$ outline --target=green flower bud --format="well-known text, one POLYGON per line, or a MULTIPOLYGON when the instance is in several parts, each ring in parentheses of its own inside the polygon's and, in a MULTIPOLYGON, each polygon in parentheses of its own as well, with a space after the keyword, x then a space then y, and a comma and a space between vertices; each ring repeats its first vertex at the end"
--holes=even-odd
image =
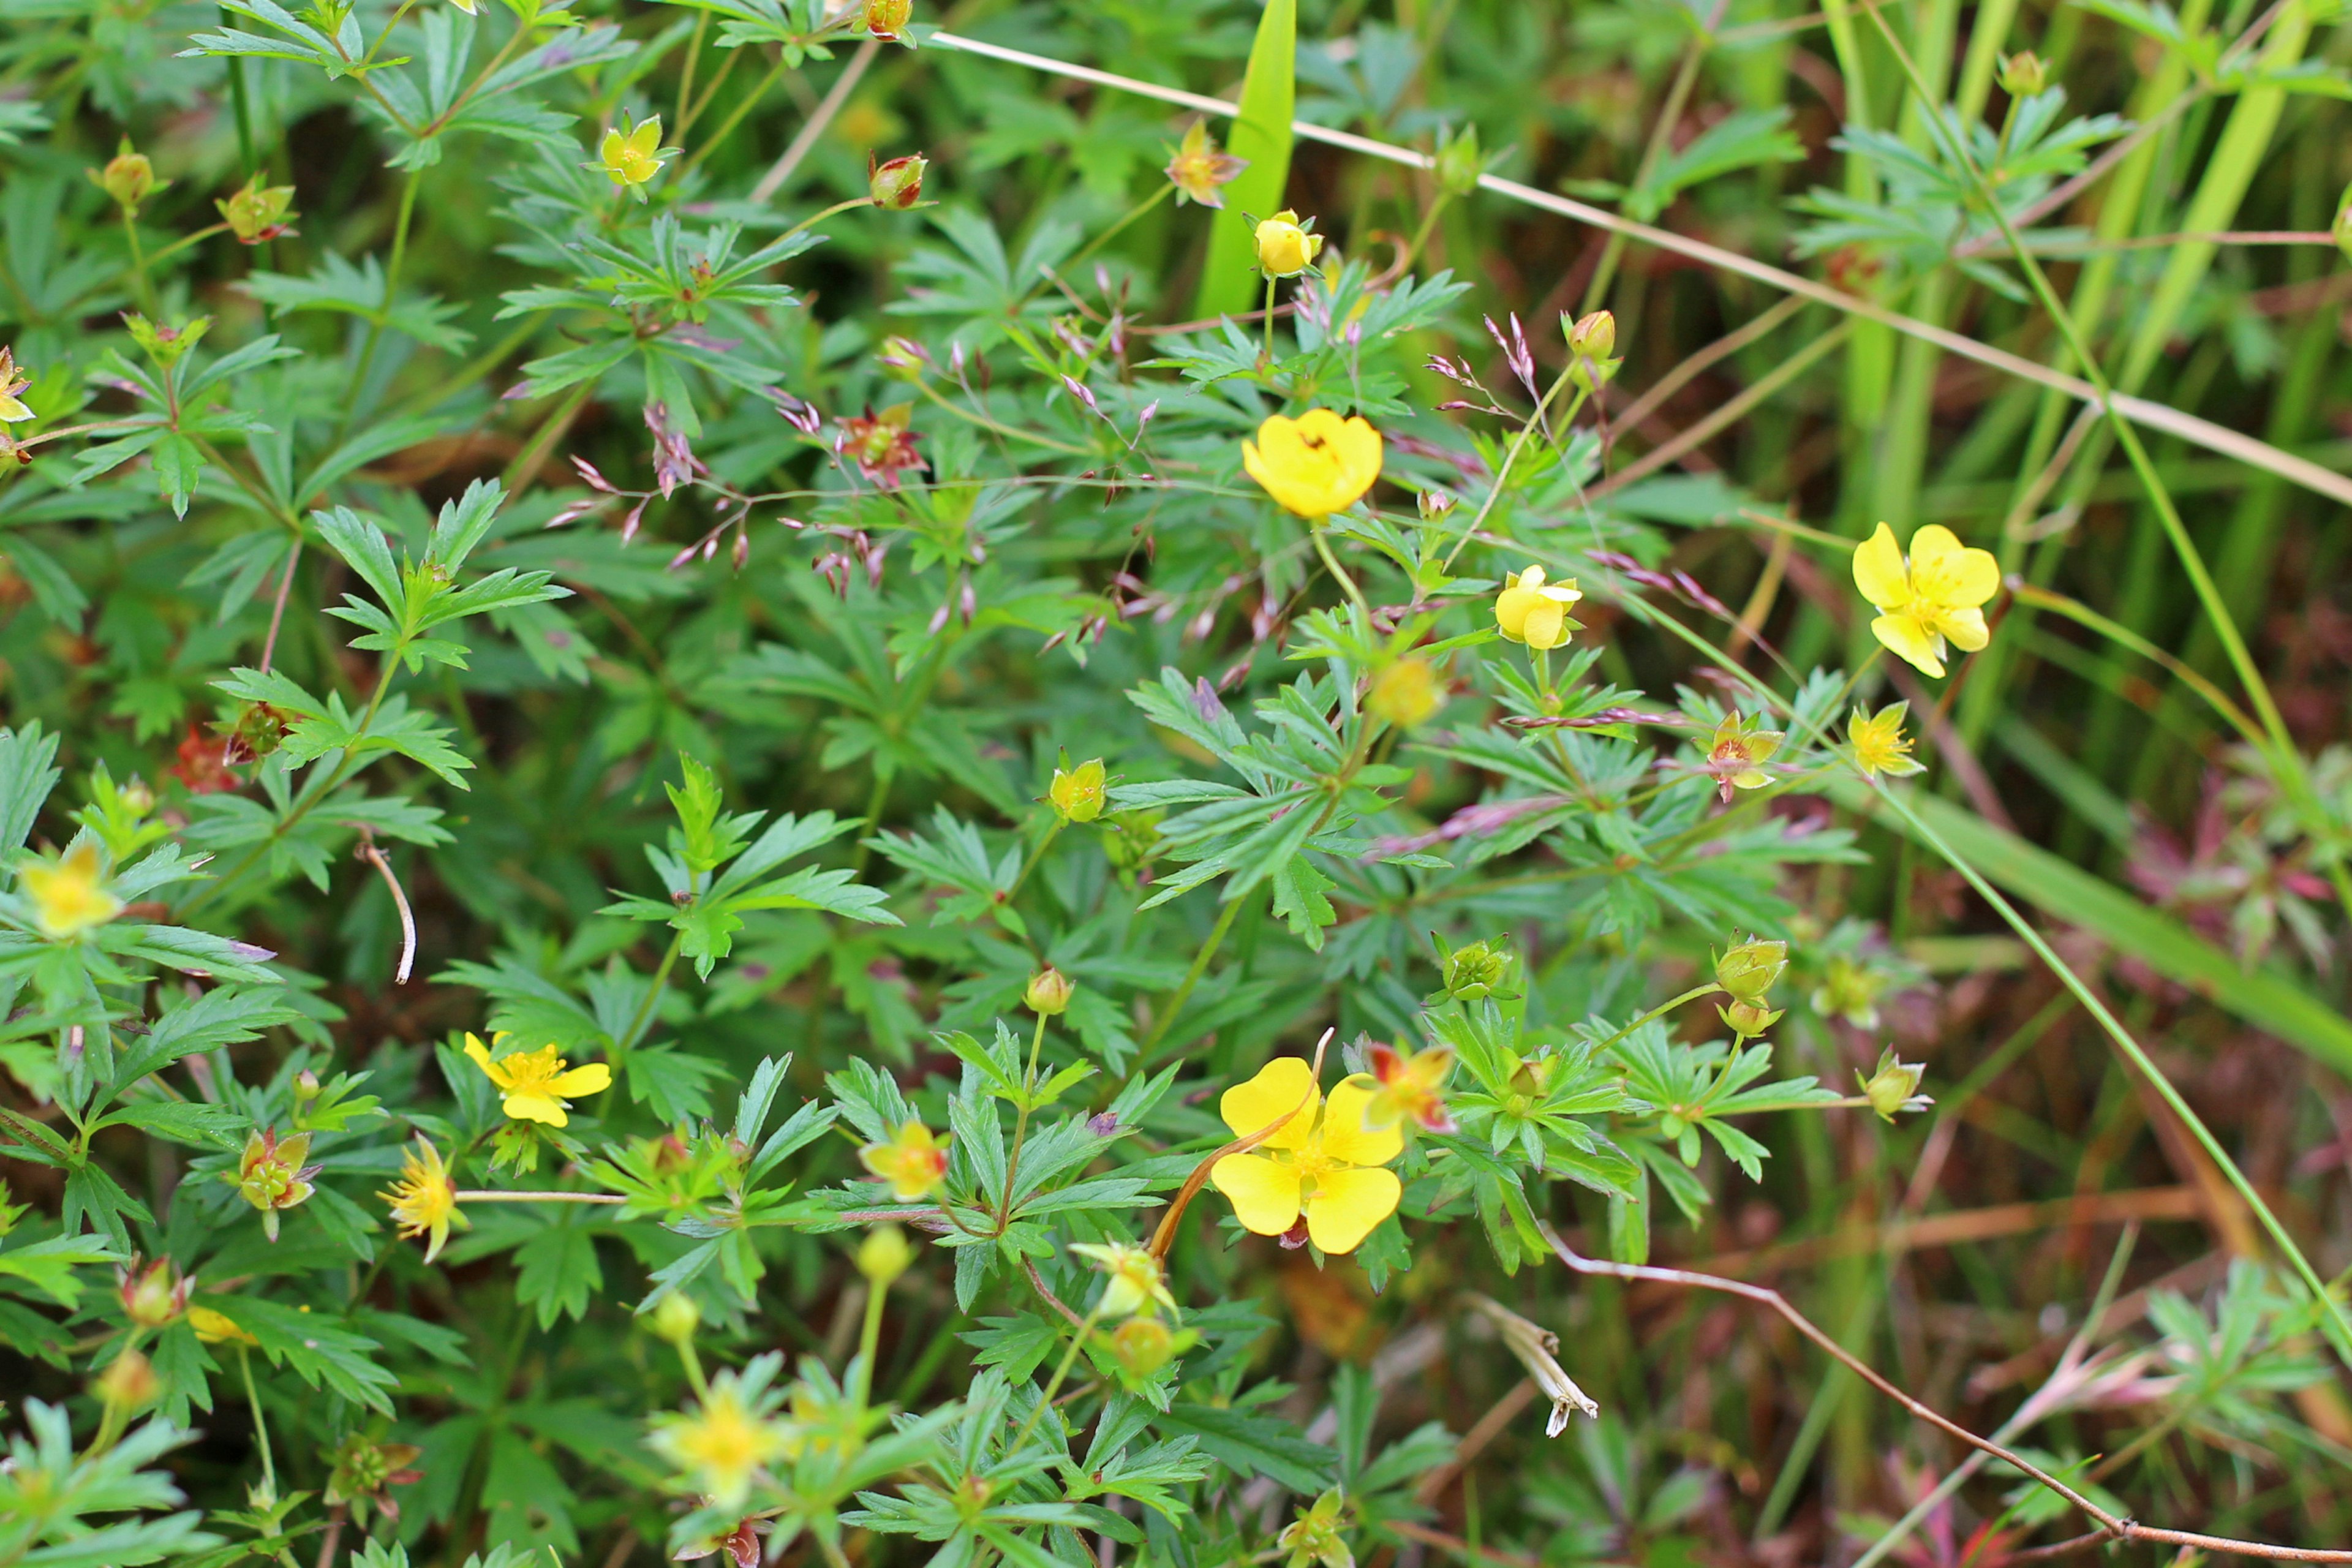
POLYGON ((1434 172, 1440 187, 1450 196, 1462 197, 1475 194, 1485 165, 1476 126, 1467 124, 1457 133, 1444 137, 1434 155, 1434 172))
POLYGON ((1175 1335, 1166 1323, 1154 1317, 1137 1317, 1123 1323, 1109 1335, 1112 1353, 1124 1372, 1138 1378, 1147 1378, 1157 1373, 1175 1354, 1175 1335))
POLYGON ((1783 1015, 1782 1011, 1769 1009, 1758 1001, 1741 999, 1718 1009, 1718 1015, 1727 1027, 1745 1039, 1763 1036, 1783 1015))
POLYGON ((92 1389, 105 1405, 121 1412, 133 1412, 153 1402, 161 1394, 161 1383, 147 1357, 136 1350, 126 1348, 97 1378, 92 1389))
POLYGON ((911 207, 920 199, 924 176, 928 166, 927 160, 919 153, 898 157, 871 167, 869 171, 869 195, 875 206, 902 210, 911 207))
POLYGON ((1501 989, 1509 971, 1510 953, 1506 939, 1500 936, 1448 951, 1438 938, 1443 978, 1441 990, 1428 1001, 1477 1002, 1487 998, 1510 999, 1501 989))
POLYGON ((1716 962, 1717 984, 1738 1000, 1760 1003, 1787 965, 1787 942, 1752 939, 1731 948, 1716 962))
POLYGON ((657 1336, 675 1344, 682 1344, 694 1337, 699 1323, 700 1311, 694 1300, 681 1291, 672 1290, 659 1300, 652 1315, 652 1327, 657 1336))
POLYGON ((1043 1016, 1059 1016, 1066 1010, 1075 990, 1075 984, 1057 971, 1049 966, 1039 971, 1032 976, 1024 991, 1024 1002, 1033 1012, 1043 1016))
POLYGON ((2045 63, 2031 51, 2021 51, 2000 61, 2000 80, 2004 91, 2013 97, 2032 97, 2045 90, 2047 84, 2047 68, 2045 63))
POLYGON ((886 1288, 911 1266, 917 1255, 902 1229, 894 1225, 881 1225, 870 1231, 858 1248, 856 1262, 859 1272, 877 1289, 886 1288))
POLYGON ((1890 1123, 1899 1112, 1922 1110, 1933 1103, 1931 1099, 1915 1093, 1924 1076, 1924 1064, 1901 1063, 1891 1047, 1883 1052, 1874 1074, 1866 1079, 1857 1071, 1857 1081, 1874 1110, 1890 1123))
POLYGON ((172 182, 157 180, 150 158, 135 151, 127 136, 121 140, 117 155, 100 170, 89 171, 89 178, 132 215, 147 198, 166 187, 172 182))

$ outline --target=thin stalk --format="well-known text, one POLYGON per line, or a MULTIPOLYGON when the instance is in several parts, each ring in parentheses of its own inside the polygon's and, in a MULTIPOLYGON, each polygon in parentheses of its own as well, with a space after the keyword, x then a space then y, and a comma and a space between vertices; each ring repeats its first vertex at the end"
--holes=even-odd
POLYGON ((1162 1040, 1202 976, 1208 965, 1241 910, 1240 900, 1229 900, 1198 952, 1181 983, 1160 1009, 1151 1031, 1139 1052, 1139 1062, 1148 1059, 1153 1048, 1162 1040))
POLYGON ((412 169, 403 185, 380 306, 369 318, 369 327, 355 365, 341 423, 348 427, 365 389, 368 374, 398 291, 421 174, 412 169))
POLYGON ((121 219, 127 238, 131 258, 134 293, 142 312, 152 319, 157 315, 157 308, 133 210, 127 206, 121 209, 121 219))
POLYGON ((627 1200, 615 1194, 554 1190, 515 1190, 484 1189, 457 1191, 455 1195, 457 1204, 500 1202, 552 1202, 610 1205, 623 1205, 627 1200))
POLYGON ((1318 518, 1310 524, 1310 535, 1315 549, 1326 567, 1369 625, 1371 613, 1368 601, 1355 580, 1338 561, 1328 542, 1327 518, 1318 518))
POLYGON ((698 167, 709 153, 724 142, 788 68, 781 55, 767 73, 734 108, 714 134, 688 155, 680 170, 681 176, 698 167))
POLYGON ((635 1046, 649 1025, 652 1015, 682 948, 683 931, 675 932, 656 971, 647 992, 623 1035, 615 1042, 623 1053, 635 1046))
POLYGON ((1052 1408, 1055 1396, 1079 1352, 1101 1314, 1102 1305, 1099 1300, 1075 1332, 1071 1343, 1032 1412, 1005 1449, 1008 1454, 1017 1452, 1045 1410, 1052 1408))
MULTIPOLYGON (((1553 382, 1513 440, 1477 512, 1472 518, 1444 560, 1443 566, 1449 571, 1454 562, 1492 510, 1524 446, 1538 425, 1545 419, 1547 408, 1567 384, 1579 361, 1571 357, 1569 364, 1553 382)), ((1588 390, 1580 386, 1563 421, 1571 423, 1588 390)))
POLYGON ((1660 1018, 1682 1005, 1724 989, 1717 984, 1711 981, 1677 995, 1623 1026, 1593 1047, 1595 1053, 1607 1049, 1626 1036, 1645 1025, 1660 1018))
POLYGON ((239 1343, 238 1356, 243 1384, 247 1396, 261 1458, 264 1488, 273 1501, 278 1496, 272 1450, 262 1405, 259 1401, 251 1368, 248 1346, 239 1343))
POLYGON ((1024 1092, 1016 1120, 1016 1130, 1006 1162, 1004 1182, 996 1215, 997 1234, 1002 1235, 1008 1224, 1015 1178, 1030 1118, 1043 1040, 1046 1026, 1046 1014, 1039 1013, 1036 1016, 1032 1045, 1024 1081, 1024 1092))

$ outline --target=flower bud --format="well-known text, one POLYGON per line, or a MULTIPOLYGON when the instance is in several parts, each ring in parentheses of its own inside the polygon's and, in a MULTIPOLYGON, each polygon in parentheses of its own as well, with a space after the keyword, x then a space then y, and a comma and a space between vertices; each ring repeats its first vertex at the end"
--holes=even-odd
POLYGON ((1376 678, 1365 701, 1366 711, 1396 729, 1410 730, 1427 721, 1444 704, 1444 695, 1433 666, 1425 658, 1407 658, 1391 664, 1376 678))
POLYGON ((912 0, 866 0, 863 20, 866 30, 872 37, 884 42, 899 42, 911 17, 912 0))
POLYGON ((134 216, 138 207, 149 197, 163 189, 172 182, 157 180, 150 158, 135 151, 127 136, 120 142, 118 153, 100 170, 89 172, 89 178, 134 216))
POLYGON ((1095 821, 1103 812, 1107 798, 1106 772, 1103 761, 1097 757, 1068 770, 1056 769, 1049 787, 1049 799, 1055 812, 1066 823, 1086 823, 1095 821))
POLYGON ((682 1344, 694 1337, 700 1320, 699 1307, 691 1297, 679 1290, 671 1290, 659 1300, 652 1314, 652 1329, 657 1336, 674 1344, 682 1344))
POLYGON ((147 1357, 136 1350, 126 1348, 97 1378, 93 1390, 109 1407, 126 1412, 135 1411, 153 1402, 161 1394, 161 1383, 147 1357))
POLYGON ((1603 310, 1588 314, 1566 325, 1567 345, 1571 355, 1580 360, 1598 362, 1608 361, 1614 353, 1616 326, 1612 312, 1603 310))
POLYGON ((228 199, 216 201, 215 205, 237 239, 247 246, 256 245, 294 232, 289 225, 295 215, 290 205, 296 191, 293 186, 264 187, 257 174, 228 199))
POLYGON ((1288 278, 1303 272, 1314 262, 1325 241, 1299 221, 1296 213, 1286 209, 1256 224, 1254 235, 1255 252, 1260 269, 1272 278, 1288 278))
POLYGON ((1743 1001, 1760 1002, 1784 970, 1787 961, 1787 942, 1752 939, 1729 949, 1716 964, 1716 981, 1726 992, 1743 1001))
POLYGON ((185 1310, 194 1281, 192 1278, 176 1278, 177 1271, 168 1259, 159 1259, 142 1269, 135 1256, 129 1267, 119 1270, 119 1292, 127 1318, 142 1330, 159 1330, 178 1319, 185 1310))
POLYGON ((910 1267, 917 1255, 902 1229, 894 1225, 881 1225, 870 1231, 860 1245, 856 1260, 857 1270, 877 1289, 886 1288, 910 1267))
POLYGON ((911 207, 920 199, 924 176, 929 163, 922 154, 918 153, 898 157, 869 167, 869 195, 875 206, 902 210, 911 207))
POLYGON ((931 357, 920 344, 903 336, 892 335, 886 339, 877 358, 880 364, 894 379, 919 383, 932 364, 931 357))
POLYGON ((1074 983, 1050 965, 1032 974, 1024 994, 1024 1005, 1040 1016, 1059 1016, 1066 1010, 1075 990, 1074 983))
POLYGON ((133 340, 157 364, 167 368, 173 364, 203 338, 212 323, 211 317, 196 317, 178 327, 158 324, 135 312, 124 312, 121 319, 133 340))
POLYGON ((1156 1317, 1137 1317, 1123 1323, 1109 1335, 1112 1353, 1124 1372, 1138 1378, 1149 1378, 1168 1363, 1175 1352, 1175 1334, 1167 1324, 1156 1317))
POLYGON ((293 1097, 298 1104, 305 1104, 317 1098, 321 1089, 321 1084, 314 1069, 305 1068, 297 1076, 292 1087, 293 1097))
POLYGON ((2352 185, 2348 185, 2341 198, 2332 227, 2332 232, 2339 249, 2348 258, 2352 258, 2352 185))
POLYGON ((1421 491, 1417 499, 1418 510, 1423 520, 1427 522, 1442 521, 1457 505, 1457 499, 1450 491, 1433 487, 1421 491))
POLYGON ((1464 197, 1475 193, 1485 166, 1475 124, 1466 124, 1458 134, 1449 135, 1443 140, 1434 155, 1434 173, 1440 188, 1452 197, 1464 197))
POLYGON ((2000 61, 2000 82, 2004 91, 2013 97, 2031 97, 2042 93, 2047 86, 2047 69, 2044 62, 2031 51, 2021 51, 2000 61))
POLYGON ((1443 975, 1442 989, 1436 1000, 1473 1002, 1497 995, 1508 972, 1510 957, 1502 937, 1447 951, 1441 945, 1443 975))
POLYGON ((1857 1071, 1857 1080, 1873 1110, 1890 1123, 1899 1112, 1923 1110, 1934 1102, 1931 1099, 1915 1093, 1924 1075, 1924 1064, 1906 1064, 1898 1060, 1892 1047, 1884 1051, 1873 1075, 1865 1080, 1857 1071))
POLYGON ((120 790, 120 799, 124 808, 135 816, 143 818, 155 809, 156 800, 152 788, 139 778, 134 777, 120 790))

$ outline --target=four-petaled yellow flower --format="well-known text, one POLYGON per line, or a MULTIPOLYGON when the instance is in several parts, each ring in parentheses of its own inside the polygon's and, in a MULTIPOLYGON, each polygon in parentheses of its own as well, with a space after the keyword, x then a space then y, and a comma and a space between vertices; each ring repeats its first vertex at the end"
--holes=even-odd
POLYGON ((600 142, 597 164, 616 185, 630 190, 643 201, 643 187, 657 174, 668 152, 660 147, 661 121, 657 115, 626 129, 617 127, 608 128, 600 142))
POLYGON ((1944 676, 1947 642, 1969 653, 1982 649, 1990 639, 1981 607, 2000 590, 2000 577, 1997 559, 1989 551, 1962 545, 1950 530, 1931 523, 1913 534, 1907 559, 1898 548, 1891 529, 1883 521, 1855 552, 1853 574, 1860 593, 1882 612, 1872 623, 1872 632, 1885 647, 1930 677, 1944 676))
POLYGON ((1174 1312, 1177 1305, 1166 1284, 1160 1263, 1148 1249, 1126 1243, 1102 1244, 1073 1243, 1071 1252, 1093 1259, 1108 1279, 1097 1310, 1102 1316, 1123 1317, 1153 1310, 1155 1305, 1174 1312))
POLYGON ((35 861, 25 866, 20 874, 25 892, 32 902, 36 924, 45 936, 64 941, 112 920, 123 908, 123 901, 105 886, 103 865, 96 841, 83 837, 56 861, 35 861))
POLYGON ((1874 778, 1882 773, 1900 777, 1921 773, 1925 766, 1911 755, 1914 741, 1903 733, 1903 724, 1907 713, 1907 701, 1898 701, 1867 716, 1858 705, 1851 713, 1848 738, 1853 762, 1865 775, 1874 778))
POLYGON ((1394 1123, 1380 1129, 1368 1124, 1366 1114, 1376 1089, 1370 1079, 1360 1076, 1343 1080, 1324 1102, 1307 1060, 1293 1057, 1273 1059, 1251 1080, 1226 1089, 1220 1102, 1221 1116, 1237 1135, 1252 1135, 1279 1120, 1283 1125, 1253 1152, 1225 1156, 1211 1171, 1214 1186, 1231 1200, 1243 1226, 1258 1235, 1283 1236, 1304 1216, 1308 1238, 1326 1254, 1352 1251, 1397 1205, 1402 1190, 1398 1176, 1382 1167, 1402 1152, 1402 1129, 1394 1123))
POLYGON ((1243 441, 1244 468, 1284 508, 1303 518, 1320 518, 1351 505, 1364 495, 1381 474, 1384 451, 1381 434, 1360 416, 1344 418, 1328 408, 1311 408, 1296 420, 1276 414, 1260 426, 1255 442, 1243 441))
MULTIPOLYGON (((530 1051, 510 1053, 494 1060, 488 1048, 470 1032, 466 1037, 465 1052, 501 1091, 505 1114, 510 1119, 531 1121, 560 1128, 567 1125, 570 1097, 583 1097, 606 1090, 613 1080, 609 1066, 595 1062, 572 1069, 552 1043, 530 1051)), ((509 1037, 503 1031, 493 1036, 494 1045, 509 1037)))
POLYGON ((695 1486, 721 1508, 736 1507, 747 1497, 754 1476, 777 1458, 787 1456, 793 1438, 785 1425, 772 1419, 746 1400, 733 1374, 723 1373, 713 1378, 708 1393, 694 1414, 662 1417, 650 1445, 692 1479, 695 1486))
POLYGON ((1167 165, 1164 173, 1176 188, 1180 204, 1188 200, 1208 207, 1222 208, 1224 204, 1219 187, 1230 182, 1247 167, 1249 162, 1219 151, 1203 121, 1193 121, 1167 165))
POLYGON ((431 1263, 445 1245, 453 1221, 462 1228, 467 1223, 457 1205, 457 1193, 437 1150, 421 1135, 413 1152, 404 1152, 401 1174, 393 1186, 376 1194, 389 1205, 400 1238, 428 1237, 425 1261, 431 1263))
POLYGON ((1294 211, 1286 209, 1255 226, 1255 249, 1261 269, 1272 278, 1286 278, 1297 275, 1311 266, 1323 246, 1324 237, 1311 231, 1311 219, 1303 225, 1294 211))
POLYGON ((1505 637, 1541 651, 1565 646, 1578 626, 1570 615, 1582 596, 1574 579, 1550 584, 1541 565, 1530 564, 1523 572, 1507 577, 1495 603, 1496 624, 1505 637))
POLYGON ((950 1156, 946 1142, 939 1139, 920 1121, 911 1120, 900 1127, 892 1140, 862 1146, 859 1158, 867 1170, 888 1184, 894 1198, 900 1203, 919 1202, 929 1194, 944 1179, 950 1156))
POLYGON ((13 347, 0 346, 0 423, 17 423, 36 417, 34 412, 20 400, 19 395, 29 387, 30 382, 13 360, 13 347))

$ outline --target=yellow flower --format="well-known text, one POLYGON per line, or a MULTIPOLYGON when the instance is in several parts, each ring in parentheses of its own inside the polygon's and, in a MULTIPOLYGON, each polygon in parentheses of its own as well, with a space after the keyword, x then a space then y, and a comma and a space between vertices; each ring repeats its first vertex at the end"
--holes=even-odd
POLYGON ((258 1345, 257 1339, 225 1314, 209 1307, 195 1305, 187 1310, 187 1318, 200 1342, 207 1344, 228 1342, 249 1346, 258 1345))
POLYGON ((1295 421, 1280 415, 1269 416, 1259 427, 1256 443, 1243 441, 1244 469, 1284 508, 1303 518, 1318 518, 1347 508, 1365 494, 1381 474, 1384 445, 1380 432, 1360 416, 1343 417, 1329 409, 1311 408, 1295 421))
POLYGON ((650 1445, 693 1479, 693 1484, 721 1508, 731 1508, 743 1502, 756 1473, 787 1452, 792 1437, 786 1427, 747 1403, 734 1375, 723 1372, 712 1380, 709 1392, 695 1413, 662 1417, 650 1445))
POLYGON ((1224 201, 1218 188, 1238 176, 1248 165, 1249 162, 1220 152, 1207 132, 1204 121, 1195 121, 1187 132, 1164 172, 1177 189, 1179 203, 1188 200, 1209 207, 1222 208, 1224 201))
POLYGON ((105 886, 103 867, 96 841, 85 838, 73 845, 59 860, 29 862, 21 871, 22 884, 34 907, 36 924, 45 936, 62 941, 112 920, 123 908, 122 900, 105 886))
POLYGON ((1365 702, 1366 710, 1395 728, 1412 730, 1430 719, 1444 702, 1444 690, 1433 666, 1425 658, 1407 658, 1391 664, 1374 679, 1365 702))
POLYGON ((1559 584, 1549 584, 1542 566, 1532 564, 1517 574, 1507 576, 1495 604, 1496 624, 1505 637, 1541 651, 1564 646, 1578 627, 1570 614, 1582 596, 1573 578, 1559 584))
POLYGON ((1049 798, 1055 810, 1067 823, 1088 823, 1099 817, 1107 800, 1107 777, 1104 761, 1097 757, 1068 770, 1056 768, 1049 787, 1049 798))
POLYGON ((0 345, 0 423, 15 423, 35 418, 35 413, 18 397, 31 384, 13 360, 13 348, 0 345))
POLYGON ((1885 647, 1931 677, 1943 677, 1947 641, 1969 653, 1982 649, 1990 639, 1981 608, 2001 585, 1998 562, 1989 551, 1964 546, 1949 530, 1931 523, 1914 532, 1907 560, 1896 546, 1891 529, 1882 521, 1871 538, 1857 550, 1853 563, 1853 578, 1862 595, 1883 613, 1872 623, 1872 632, 1885 647))
MULTIPOLYGON (((583 1097, 607 1089, 613 1080, 609 1066, 596 1062, 572 1069, 552 1043, 530 1051, 511 1053, 495 1060, 478 1038, 469 1033, 466 1037, 465 1052, 501 1091, 505 1114, 512 1120, 528 1120, 560 1128, 568 1125, 569 1097, 583 1097)), ((509 1037, 504 1032, 493 1036, 494 1045, 509 1037)))
POLYGON ((400 1237, 406 1239, 422 1236, 429 1237, 424 1261, 432 1262, 446 1244, 453 1220, 462 1228, 467 1222, 457 1207, 457 1194, 436 1149, 425 1139, 418 1136, 415 1151, 404 1153, 401 1175, 392 1187, 376 1194, 388 1203, 400 1237))
POLYGON ((1898 701, 1867 717, 1859 706, 1851 713, 1848 740, 1854 763, 1865 775, 1874 778, 1881 773, 1900 777, 1921 773, 1924 765, 1911 756, 1914 742, 1902 732, 1908 702, 1898 701))
POLYGON ((615 185, 631 190, 643 200, 642 188, 656 175, 667 154, 660 145, 661 121, 657 115, 627 129, 608 128, 600 143, 598 163, 591 167, 601 167, 615 185))
POLYGON ((1150 1310, 1154 1303, 1173 1312, 1177 1306, 1166 1285, 1160 1263, 1148 1249, 1125 1243, 1093 1244, 1075 1243, 1069 1247, 1073 1253, 1094 1259, 1109 1280, 1097 1310, 1105 1316, 1122 1317, 1150 1310))
POLYGON ((1255 1133, 1296 1107, 1296 1112, 1255 1152, 1226 1156, 1212 1169, 1212 1182, 1232 1201, 1243 1226, 1255 1234, 1278 1237, 1291 1231, 1304 1215, 1308 1237, 1324 1253, 1339 1254, 1353 1250, 1397 1206, 1402 1188, 1396 1174, 1381 1167, 1402 1152, 1401 1127, 1371 1128, 1365 1116, 1375 1091, 1370 1079, 1355 1076, 1340 1082, 1325 1105, 1307 1060, 1282 1057, 1268 1063, 1251 1081, 1226 1089, 1220 1102, 1221 1116, 1238 1136, 1255 1133))
POLYGON ((859 1156, 866 1170, 889 1184, 894 1199, 902 1203, 919 1202, 928 1195, 943 1179, 950 1161, 946 1142, 936 1138, 920 1121, 908 1121, 891 1141, 863 1145, 859 1156))
POLYGON ((1255 251, 1261 270, 1272 278, 1288 278, 1305 271, 1314 261, 1325 241, 1300 222, 1296 213, 1286 209, 1257 223, 1255 232, 1255 251))
POLYGON ((1456 1126, 1446 1108, 1443 1088, 1455 1063, 1456 1053, 1451 1047, 1433 1046, 1407 1056, 1384 1043, 1374 1043, 1369 1049, 1371 1075, 1379 1086, 1365 1106, 1367 1126, 1391 1127, 1408 1116, 1424 1130, 1436 1132, 1453 1132, 1456 1126))

